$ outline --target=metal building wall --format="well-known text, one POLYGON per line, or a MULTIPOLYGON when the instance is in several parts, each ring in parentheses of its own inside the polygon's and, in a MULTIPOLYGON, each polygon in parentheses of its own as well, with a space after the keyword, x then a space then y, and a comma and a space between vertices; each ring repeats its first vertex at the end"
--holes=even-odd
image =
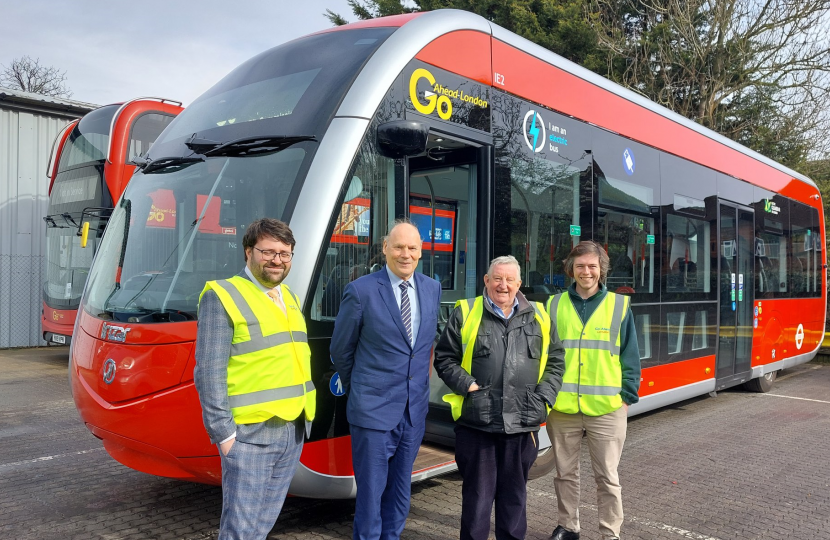
POLYGON ((45 224, 42 219, 47 213, 49 181, 46 172, 52 144, 60 129, 69 122, 68 118, 0 107, 0 348, 45 345, 41 333, 42 286, 44 278, 45 254, 45 224))

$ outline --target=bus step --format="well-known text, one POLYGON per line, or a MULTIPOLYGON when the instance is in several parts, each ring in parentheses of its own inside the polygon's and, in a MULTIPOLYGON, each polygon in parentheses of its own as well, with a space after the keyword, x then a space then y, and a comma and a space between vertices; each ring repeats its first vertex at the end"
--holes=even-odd
POLYGON ((455 462, 453 449, 428 443, 423 443, 415 460, 412 471, 413 477, 417 476, 419 480, 456 470, 456 466, 455 462))

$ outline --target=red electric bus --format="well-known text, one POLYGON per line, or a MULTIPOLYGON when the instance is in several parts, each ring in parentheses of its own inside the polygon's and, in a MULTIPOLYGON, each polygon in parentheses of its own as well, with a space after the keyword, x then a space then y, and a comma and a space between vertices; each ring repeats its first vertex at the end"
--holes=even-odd
POLYGON ((132 158, 148 151, 155 139, 178 113, 182 112, 181 103, 159 98, 139 98, 125 103, 104 106, 67 125, 58 135, 54 143, 47 172, 50 179, 48 215, 44 217, 47 227, 46 278, 43 291, 42 332, 47 343, 66 344, 70 342, 80 300, 94 254, 112 208, 123 192, 135 168, 130 162, 132 158), (91 245, 85 249, 81 248, 82 222, 91 224, 91 245))
MULTIPOLYGON (((579 239, 598 239, 612 258, 608 287, 631 297, 643 366, 640 403, 630 408, 631 415, 742 383, 766 392, 780 370, 812 359, 823 337, 826 299, 823 214, 819 191, 811 180, 614 84, 466 11, 440 11, 366 21, 298 39, 260 54, 230 73, 174 120, 151 149, 112 214, 84 294, 70 361, 73 395, 84 423, 118 462, 147 473, 207 483, 220 483, 220 461, 206 434, 192 377, 198 298, 206 281, 235 275, 243 265, 241 241, 249 222, 268 215, 290 223, 298 242, 288 282, 304 304, 318 412, 290 492, 299 496, 343 498, 355 496, 346 401, 328 351, 343 282, 379 268, 378 246, 395 217, 410 216, 422 232, 425 247, 419 269, 441 281, 444 319, 456 300, 480 295, 488 262, 497 255, 514 254, 522 264, 524 293, 540 301, 570 285, 561 261, 579 239), (158 201, 164 201, 167 227, 157 226, 158 201)), ((452 470, 453 421, 442 396, 448 389, 433 375, 425 444, 413 471, 413 481, 452 470)), ((549 442, 543 429, 535 475, 551 469, 549 442)))

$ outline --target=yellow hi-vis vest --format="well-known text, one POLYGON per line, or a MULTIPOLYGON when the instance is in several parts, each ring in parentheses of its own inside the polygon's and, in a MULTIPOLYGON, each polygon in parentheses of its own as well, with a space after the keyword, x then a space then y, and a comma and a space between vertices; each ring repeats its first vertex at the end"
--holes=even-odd
POLYGON ((285 312, 279 307, 251 281, 240 276, 235 276, 229 279, 207 282, 200 298, 210 289, 216 293, 233 324, 233 335, 228 366, 228 388, 229 404, 236 424, 248 424, 262 422, 275 416, 287 421, 295 420, 305 410, 305 420, 314 420, 316 405, 316 391, 311 380, 310 357, 306 326, 297 298, 286 285, 282 285, 285 312))
MULTIPOLYGON (((458 300, 454 306, 461 309, 462 321, 461 335, 462 343, 462 359, 461 366, 467 373, 471 374, 472 359, 475 342, 483 314, 483 295, 473 299, 458 300)), ((541 380, 546 366, 550 341, 551 320, 541 303, 530 302, 535 311, 534 317, 539 323, 541 327, 543 344, 541 353, 538 380, 541 380)), ((452 393, 443 396, 443 400, 451 405, 453 420, 457 421, 462 411, 464 396, 452 393)))
POLYGON ((548 300, 547 311, 557 322, 557 333, 565 349, 565 368, 562 387, 553 408, 562 413, 573 414, 580 412, 589 416, 599 416, 618 410, 623 404, 621 396, 622 373, 620 358, 620 331, 624 318, 628 312, 629 297, 608 292, 584 326, 567 293, 556 294, 548 300))

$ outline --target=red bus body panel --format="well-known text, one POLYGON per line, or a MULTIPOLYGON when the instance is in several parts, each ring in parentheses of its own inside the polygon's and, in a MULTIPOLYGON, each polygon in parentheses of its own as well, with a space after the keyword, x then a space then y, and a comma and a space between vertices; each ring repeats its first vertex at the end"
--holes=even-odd
MULTIPOLYGON (((123 325, 129 329, 127 343, 114 342, 101 339, 102 321, 82 311, 72 350, 72 392, 79 414, 93 434, 104 441, 104 447, 113 458, 131 468, 152 474, 217 485, 221 482, 221 468, 216 446, 211 443, 204 428, 199 400, 193 381, 196 323, 139 324, 123 325), (113 358, 118 376, 108 385, 103 378, 104 364, 113 358)), ((313 471, 336 476, 352 476, 350 437, 339 438, 308 443, 304 446, 301 462, 313 471)))
POLYGON ((42 311, 42 331, 65 336, 71 336, 77 314, 77 310, 62 310, 51 308, 44 301, 42 311))

